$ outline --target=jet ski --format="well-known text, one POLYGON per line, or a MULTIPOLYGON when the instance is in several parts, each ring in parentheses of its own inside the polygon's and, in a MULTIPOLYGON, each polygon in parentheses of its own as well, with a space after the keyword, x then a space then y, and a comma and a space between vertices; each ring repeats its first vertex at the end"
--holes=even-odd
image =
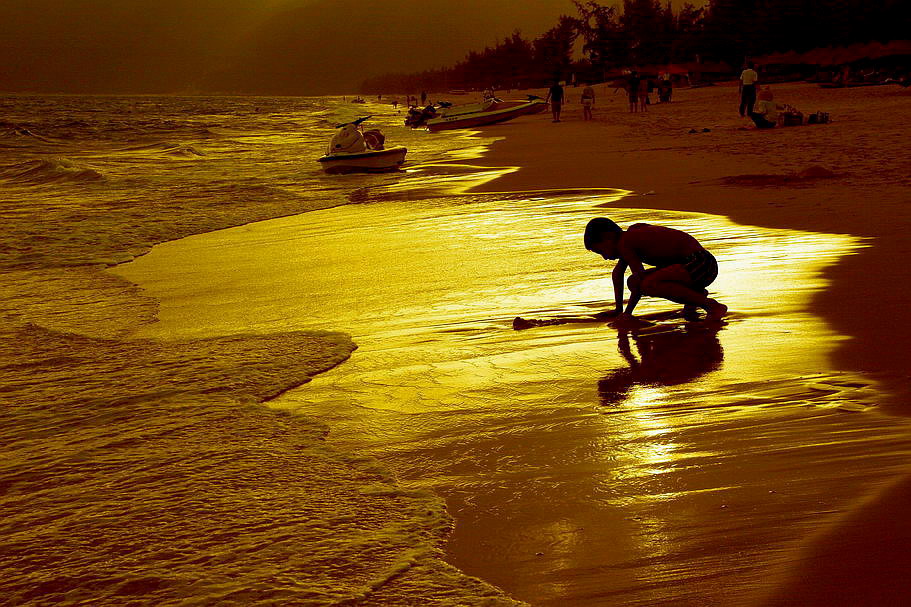
POLYGON ((404 162, 407 148, 401 146, 385 148, 385 136, 377 129, 362 131, 360 125, 372 116, 367 116, 348 123, 336 125, 337 131, 330 141, 325 155, 318 159, 326 173, 377 172, 396 171, 404 162))

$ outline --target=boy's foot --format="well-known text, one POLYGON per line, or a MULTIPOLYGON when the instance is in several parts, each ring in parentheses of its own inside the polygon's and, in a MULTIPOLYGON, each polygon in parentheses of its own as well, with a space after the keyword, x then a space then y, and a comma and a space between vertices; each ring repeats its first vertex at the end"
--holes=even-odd
POLYGON ((728 310, 727 306, 712 299, 709 308, 708 306, 705 321, 720 321, 726 314, 728 310))
POLYGON ((698 320, 699 318, 698 306, 686 304, 683 309, 682 315, 685 320, 692 321, 698 320))

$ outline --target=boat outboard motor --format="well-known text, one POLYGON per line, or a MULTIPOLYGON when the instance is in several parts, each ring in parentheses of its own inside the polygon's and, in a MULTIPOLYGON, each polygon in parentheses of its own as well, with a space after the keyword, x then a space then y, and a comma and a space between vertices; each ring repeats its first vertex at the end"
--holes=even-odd
POLYGON ((423 112, 414 107, 409 107, 405 120, 405 125, 407 126, 416 127, 422 125, 423 116, 423 112))
POLYGON ((357 124, 353 123, 349 123, 341 126, 337 133, 333 137, 330 142, 327 152, 329 155, 340 152, 353 153, 364 152, 367 148, 364 136, 359 130, 357 124))
POLYGON ((384 148, 385 137, 379 129, 373 129, 365 131, 363 135, 367 146, 370 150, 383 150, 384 148))

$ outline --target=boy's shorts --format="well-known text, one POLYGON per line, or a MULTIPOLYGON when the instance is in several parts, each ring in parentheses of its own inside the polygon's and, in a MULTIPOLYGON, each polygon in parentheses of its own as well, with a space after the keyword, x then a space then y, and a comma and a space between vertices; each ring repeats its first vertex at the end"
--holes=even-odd
POLYGON ((699 288, 704 288, 711 284, 717 277, 718 271, 717 261, 711 253, 703 249, 689 255, 682 260, 681 263, 690 275, 692 281, 695 286, 699 288))
POLYGON ((591 108, 593 104, 593 100, 588 98, 584 98, 586 99, 582 99, 582 105, 587 108, 591 108))

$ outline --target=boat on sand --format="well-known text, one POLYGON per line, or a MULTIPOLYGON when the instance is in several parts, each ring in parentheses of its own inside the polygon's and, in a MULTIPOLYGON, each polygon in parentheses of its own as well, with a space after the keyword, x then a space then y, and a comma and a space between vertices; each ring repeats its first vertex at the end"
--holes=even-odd
POLYGON ((318 159, 326 173, 375 172, 396 171, 403 163, 408 149, 401 146, 389 148, 384 148, 385 136, 377 129, 361 132, 360 124, 370 118, 369 116, 349 123, 338 125, 338 131, 330 141, 326 154, 318 159))
POLYGON ((478 103, 463 104, 459 105, 442 104, 437 108, 427 108, 415 112, 406 119, 406 124, 415 127, 426 125, 429 131, 435 131, 475 127, 507 121, 523 115, 536 113, 545 110, 548 104, 538 97, 530 96, 526 101, 505 101, 495 98, 490 98, 478 103))

